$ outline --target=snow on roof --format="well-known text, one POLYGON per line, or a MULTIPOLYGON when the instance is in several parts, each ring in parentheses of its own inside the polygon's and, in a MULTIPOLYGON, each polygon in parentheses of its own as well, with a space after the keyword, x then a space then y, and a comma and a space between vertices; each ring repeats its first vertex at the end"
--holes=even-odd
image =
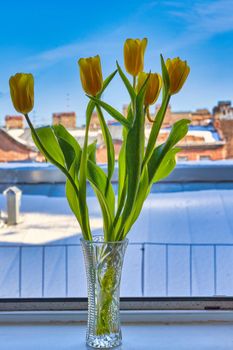
POLYGON ((190 136, 202 137, 206 143, 214 143, 220 139, 217 133, 214 133, 210 131, 196 130, 189 130, 188 133, 189 137, 190 136))
POLYGON ((29 142, 20 137, 22 136, 21 135, 18 129, 16 129, 16 132, 10 132, 15 129, 9 129, 1 128, 1 131, 7 135, 10 138, 19 144, 26 147, 31 150, 35 151, 36 149, 36 148, 33 142, 29 142), (19 135, 21 136, 18 136, 19 135))
MULTIPOLYGON (((217 131, 212 125, 204 126, 197 126, 191 125, 190 124, 188 133, 187 135, 191 136, 200 137, 204 139, 204 142, 208 143, 215 143, 216 141, 220 141, 221 139, 217 131)), ((165 127, 167 128, 162 128, 160 131, 161 134, 165 134, 171 131, 171 127, 165 127)), ((149 136, 150 130, 151 129, 146 129, 146 136, 149 136)))
POLYGON ((14 138, 19 138, 23 135, 24 131, 24 129, 22 128, 18 128, 20 129, 4 129, 8 134, 14 138))
MULTIPOLYGON (((70 132, 72 136, 77 137, 84 137, 85 135, 85 128, 79 128, 75 129, 67 130, 70 132)), ((91 137, 97 137, 100 132, 100 130, 89 130, 88 135, 91 137)))
MULTIPOLYGON (((141 242, 147 241, 161 243, 207 243, 211 244, 224 243, 233 243, 232 229, 233 225, 233 215, 231 215, 233 206, 233 190, 205 190, 201 191, 185 191, 165 193, 151 193, 145 203, 141 215, 133 228, 129 236, 132 241, 141 242)), ((0 237, 1 243, 11 243, 38 244, 55 243, 58 241, 63 245, 70 237, 70 243, 79 242, 77 234, 81 232, 78 223, 71 211, 65 197, 49 197, 37 195, 23 195, 21 208, 22 212, 22 223, 14 227, 5 227, 4 230, 0 230, 0 237), (12 235, 8 235, 9 231, 12 235)), ((95 197, 88 197, 89 213, 93 232, 101 232, 102 226, 101 210, 95 197)), ((5 209, 6 201, 4 196, 0 194, 0 207, 5 209)))

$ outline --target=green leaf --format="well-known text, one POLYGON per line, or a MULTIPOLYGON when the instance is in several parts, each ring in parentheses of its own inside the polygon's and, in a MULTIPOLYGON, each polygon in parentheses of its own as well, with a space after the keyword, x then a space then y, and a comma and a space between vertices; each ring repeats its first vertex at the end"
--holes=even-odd
POLYGON ((157 182, 169 176, 169 175, 174 169, 176 165, 176 154, 182 149, 178 148, 174 148, 172 149, 166 153, 159 166, 155 173, 155 175, 152 181, 153 181, 153 183, 157 182))
POLYGON ((104 91, 112 80, 116 74, 117 72, 117 70, 116 70, 108 76, 104 81, 103 83, 103 87, 101 91, 97 96, 99 98, 100 98, 104 91))
POLYGON ((188 132, 188 125, 191 121, 187 119, 182 119, 174 124, 168 138, 166 142, 154 149, 154 150, 149 161, 148 160, 148 165, 149 183, 151 183, 152 182, 159 167, 166 155, 188 132))
MULTIPOLYGON (((90 227, 89 217, 87 204, 86 201, 86 188, 87 172, 87 168, 88 150, 87 152, 88 144, 88 134, 90 122, 93 111, 95 107, 95 105, 94 101, 90 101, 88 104, 86 111, 86 129, 83 149, 82 151, 80 165, 79 180, 80 192, 79 199, 81 218, 82 216, 84 230, 86 231, 89 238, 91 241, 92 237, 90 227)), ((115 71, 106 78, 103 84, 103 88, 98 96, 98 99, 116 74, 116 71, 115 71)))
POLYGON ((137 198, 134 209, 132 210, 132 214, 126 224, 122 238, 123 240, 139 216, 145 201, 150 192, 151 187, 153 182, 157 182, 167 177, 174 169, 176 165, 176 158, 175 160, 176 155, 180 150, 179 148, 175 148, 167 152, 155 172, 154 178, 151 180, 145 167, 140 183, 137 198))
MULTIPOLYGON (((126 154, 125 149, 126 151, 126 146, 128 131, 129 130, 124 127, 123 126, 122 135, 122 145, 119 153, 118 162, 118 204, 121 203, 119 202, 124 203, 124 201, 121 197, 123 192, 123 188, 127 189, 126 188, 125 184, 127 180, 126 169, 126 154)), ((128 110, 127 118, 129 121, 133 123, 134 118, 131 105, 129 105, 128 110)), ((124 190, 124 197, 125 195, 126 194, 124 190)))
POLYGON ((151 72, 152 71, 150 71, 142 85, 137 95, 138 100, 139 99, 143 99, 144 102, 144 100, 145 94, 147 85, 150 78, 151 72))
MULTIPOLYGON (((71 158, 74 154, 69 143, 64 139, 58 137, 60 140, 60 144, 55 135, 54 129, 51 127, 45 127, 36 129, 37 134, 41 142, 46 150, 50 156, 47 160, 54 164, 58 163, 64 167, 65 169, 67 162, 70 167, 71 158), (65 152, 69 149, 69 153, 66 154, 66 161, 62 151, 61 146, 63 147, 63 151, 65 152), (52 162, 55 158, 56 163, 52 162)), ((85 204, 85 202, 80 205, 78 193, 77 191, 74 191, 74 185, 78 190, 78 181, 74 181, 74 171, 77 172, 78 170, 77 166, 78 158, 76 163, 75 161, 75 170, 69 171, 68 172, 69 177, 67 181, 66 187, 66 191, 68 202, 71 208, 79 222, 82 229, 83 234, 86 239, 90 239, 90 231, 88 228, 88 224, 84 222, 84 217, 82 212, 87 210, 85 204)), ((81 195, 82 191, 79 192, 81 195)))
MULTIPOLYGON (((41 152, 49 161, 60 169, 65 174, 67 178, 66 185, 66 191, 67 199, 71 209, 75 215, 80 225, 83 234, 85 239, 90 239, 82 223, 82 218, 80 212, 79 204, 78 197, 79 199, 78 183, 75 179, 75 174, 77 166, 78 156, 77 154, 77 159, 74 159, 74 165, 71 165, 69 171, 66 168, 66 164, 64 156, 62 151, 61 146, 57 139, 53 128, 49 127, 38 128, 35 130, 31 124, 32 136, 34 141, 38 148, 41 152), (40 142, 37 141, 39 137, 40 142)), ((66 141, 65 148, 68 144, 66 141)))
POLYGON ((175 169, 176 163, 175 156, 180 150, 179 148, 175 148, 167 152, 164 157, 161 161, 156 170, 153 179, 149 179, 147 168, 144 168, 142 176, 140 182, 137 198, 135 205, 129 218, 126 223, 121 239, 124 239, 127 234, 139 216, 145 201, 150 192, 153 182, 157 182, 166 177, 175 169))
POLYGON ((145 166, 151 155, 154 149, 159 133, 160 130, 165 116, 168 104, 169 104, 170 96, 168 93, 163 99, 161 106, 155 118, 155 120, 152 126, 150 134, 147 145, 143 162, 143 167, 145 166))
POLYGON ((79 197, 80 211, 83 222, 83 226, 89 237, 90 236, 91 238, 91 233, 90 226, 88 209, 86 199, 86 186, 87 176, 87 162, 88 154, 87 150, 88 146, 88 131, 91 117, 92 113, 92 110, 87 107, 86 116, 86 126, 84 142, 83 148, 81 156, 80 164, 79 179, 80 193, 79 197))
POLYGON ((116 62, 118 71, 121 78, 125 86, 128 91, 129 94, 131 98, 132 103, 135 100, 136 96, 135 90, 122 70, 119 64, 117 63, 119 62, 116 62))
POLYGON ((145 168, 141 176, 139 187, 137 195, 137 199, 135 202, 134 208, 132 210, 130 216, 125 225, 122 237, 119 239, 124 239, 127 234, 132 226, 139 216, 143 206, 144 202, 148 195, 150 191, 150 189, 148 186, 149 183, 148 174, 147 168, 145 168))
POLYGON ((101 107, 107 112, 115 119, 119 121, 121 124, 127 128, 130 128, 131 126, 131 125, 127 119, 119 112, 108 104, 97 98, 90 96, 87 95, 91 100, 95 102, 95 104, 96 104, 101 107))
MULTIPOLYGON (((114 225, 115 231, 117 231, 117 223, 121 214, 122 210, 124 206, 127 193, 127 182, 128 182, 126 170, 126 146, 128 131, 125 127, 123 127, 122 134, 122 138, 123 140, 118 159, 118 206, 116 214, 113 225, 114 225)), ((133 123, 134 116, 133 118, 131 103, 128 108, 128 110, 127 119, 131 121, 133 123)))
POLYGON ((65 160, 67 169, 69 170, 72 164, 75 157, 75 152, 71 145, 64 139, 59 137, 57 137, 57 139, 59 143, 60 147, 62 150, 65 160))
POLYGON ((177 121, 172 127, 172 129, 169 135, 168 139, 165 144, 165 150, 170 149, 174 146, 187 134, 188 130, 188 125, 189 125, 191 121, 188 119, 184 119, 177 121))
POLYGON ((106 188, 106 192, 107 194, 109 184, 111 180, 112 176, 114 172, 115 162, 115 152, 113 144, 112 136, 111 135, 108 127, 106 123, 103 115, 101 110, 99 106, 97 104, 97 111, 99 119, 103 137, 106 145, 107 151, 107 156, 108 176, 108 183, 106 188))
POLYGON ((115 209, 115 195, 111 183, 109 185, 109 190, 106 196, 105 191, 108 181, 108 179, 104 171, 92 161, 88 159, 87 168, 87 175, 88 179, 96 194, 99 201, 102 212, 104 225, 104 230, 105 240, 107 241, 111 240, 111 235, 112 225, 115 209))
POLYGON ((54 161, 59 164, 63 167, 65 167, 65 161, 63 153, 60 147, 53 130, 51 126, 47 126, 35 129, 36 132, 40 140, 47 152, 47 154, 44 154, 44 153, 37 141, 34 135, 32 133, 33 140, 34 142, 41 152, 47 159, 49 161, 54 164, 54 161))
MULTIPOLYGON (((117 72, 117 70, 116 70, 108 76, 104 81, 103 83, 103 87, 101 91, 97 96, 98 100, 99 99, 105 90, 116 74, 117 72)), ((95 102, 91 100, 90 100, 87 107, 86 114, 88 115, 92 115, 93 111, 95 107, 95 102)))
POLYGON ((53 126, 53 128, 54 132, 59 144, 64 156, 66 163, 67 169, 69 170, 75 158, 77 155, 80 163, 81 153, 81 148, 76 139, 61 125, 55 125, 57 126, 53 126))
POLYGON ((120 202, 124 185, 124 184, 126 180, 126 167, 125 154, 125 150, 126 146, 124 140, 123 142, 119 153, 118 162, 118 204, 120 202))
POLYGON ((141 172, 142 159, 144 150, 144 126, 145 122, 144 103, 144 98, 146 90, 147 79, 142 88, 139 92, 136 98, 135 104, 134 117, 134 122, 132 128, 128 132, 126 139, 126 149, 125 149, 127 181, 127 196, 122 214, 120 219, 122 224, 116 225, 118 232, 115 233, 117 240, 121 236, 123 228, 132 210, 136 197, 138 189, 141 172))
MULTIPOLYGON (((69 179, 67 179, 66 184, 66 196, 70 207, 80 224, 82 231, 83 231, 81 214, 80 211, 79 203, 79 199, 77 195, 73 189, 73 187, 69 179)), ((79 168, 80 159, 77 157, 74 161, 70 168, 69 172, 70 174, 77 186, 78 187, 77 175, 78 173, 77 169, 79 168)))
MULTIPOLYGON (((28 124, 31 130, 32 137, 36 145, 40 151, 45 157, 48 160, 62 171, 65 175, 70 181, 73 187, 73 189, 76 193, 78 197, 79 194, 78 189, 72 178, 69 173, 65 167, 65 161, 63 156, 61 156, 62 152, 61 150, 58 150, 58 154, 55 153, 53 158, 54 149, 51 149, 51 153, 47 150, 45 145, 43 143, 33 125, 28 115, 29 114, 25 114, 25 117, 28 124)), ((47 127, 48 128, 38 128, 40 134, 41 134, 42 139, 46 140, 46 138, 44 134, 46 134, 46 129, 49 134, 50 135, 48 136, 52 138, 52 143, 56 144, 55 145, 55 150, 59 144, 54 140, 53 133, 51 133, 51 128, 47 127)))
POLYGON ((160 55, 161 61, 162 76, 163 80, 163 98, 169 93, 170 83, 169 75, 167 69, 166 65, 163 58, 162 54, 160 55))
POLYGON ((176 164, 175 157, 176 154, 179 150, 179 148, 172 148, 188 133, 188 128, 189 120, 184 119, 175 123, 166 142, 154 149, 154 150, 147 164, 147 167, 144 168, 141 177, 139 187, 136 200, 130 216, 125 224, 124 231, 122 234, 121 239, 125 239, 124 238, 138 217, 141 211, 143 204, 147 197, 150 192, 151 187, 153 183, 158 181, 168 176, 174 168, 176 164))
POLYGON ((88 145, 87 149, 88 159, 95 163, 96 163, 96 148, 97 140, 94 141, 94 142, 88 145))
POLYGON ((36 145, 41 152, 46 158, 49 161, 57 167, 64 173, 67 178, 68 189, 66 189, 68 194, 67 198, 70 206, 76 217, 79 222, 84 238, 90 240, 92 239, 90 231, 88 231, 86 226, 83 223, 83 216, 81 215, 80 206, 79 195, 78 182, 74 180, 70 172, 66 169, 66 165, 63 153, 57 140, 54 133, 54 130, 50 127, 38 128, 36 131, 27 113, 25 117, 30 128, 31 129, 32 137, 36 145), (78 198, 78 206, 76 200, 78 198))
POLYGON ((59 124, 60 125, 55 125, 52 127, 57 138, 58 137, 62 138, 65 140, 71 145, 74 150, 76 155, 79 155, 81 151, 81 147, 78 142, 68 131, 63 125, 59 124))

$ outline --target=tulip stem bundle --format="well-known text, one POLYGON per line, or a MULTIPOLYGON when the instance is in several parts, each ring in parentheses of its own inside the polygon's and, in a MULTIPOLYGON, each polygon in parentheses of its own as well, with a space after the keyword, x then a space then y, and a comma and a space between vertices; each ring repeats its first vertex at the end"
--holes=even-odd
POLYGON ((137 219, 153 184, 168 176, 176 164, 176 154, 180 150, 176 145, 186 135, 190 121, 186 119, 180 120, 174 124, 166 141, 161 144, 157 144, 158 135, 162 125, 171 96, 179 92, 188 76, 190 70, 186 62, 177 58, 169 59, 165 63, 161 54, 161 68, 162 74, 143 72, 144 62, 144 55, 147 44, 147 39, 140 40, 127 39, 124 46, 124 58, 126 71, 134 78, 132 84, 118 63, 116 70, 103 81, 100 60, 99 56, 79 60, 81 82, 84 90, 89 99, 86 111, 86 127, 84 143, 82 148, 77 141, 62 125, 48 126, 34 129, 28 114, 32 110, 34 101, 34 80, 31 74, 17 74, 10 78, 10 88, 13 104, 17 111, 24 114, 32 133, 33 140, 46 159, 60 169, 66 175, 66 195, 71 209, 79 222, 85 240, 92 240, 92 236, 87 203, 87 180, 92 187, 98 200, 102 213, 104 238, 106 242, 123 240, 137 219), (129 95, 130 101, 126 117, 101 99, 103 93, 117 73, 118 73, 129 95), (89 130, 92 114, 96 108, 103 137, 107 151, 107 169, 106 173, 96 162, 96 142, 89 144, 88 139, 89 130), (113 141, 104 116, 103 111, 118 121, 122 126, 122 144, 118 160, 118 187, 117 202, 111 181, 115 170, 115 154, 113 141), (149 107, 157 101, 162 89, 162 102, 154 121, 150 117, 149 107), (147 117, 152 122, 148 143, 145 142, 145 121, 147 117))

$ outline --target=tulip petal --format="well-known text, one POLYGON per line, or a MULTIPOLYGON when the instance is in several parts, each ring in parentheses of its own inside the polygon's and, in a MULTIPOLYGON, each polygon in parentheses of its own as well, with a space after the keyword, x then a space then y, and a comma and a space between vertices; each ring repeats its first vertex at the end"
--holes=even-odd
POLYGON ((34 79, 32 74, 17 73, 16 75, 11 77, 9 81, 11 98, 14 106, 16 110, 20 113, 25 114, 29 113, 33 108, 34 104, 34 79))
POLYGON ((103 85, 103 81, 101 65, 99 54, 98 56, 86 58, 80 58, 78 62, 80 69, 80 77, 83 89, 86 93, 92 96, 96 96, 101 90, 103 85))
POLYGON ((188 66, 186 61, 183 61, 178 57, 173 59, 168 59, 166 62, 166 66, 168 71, 170 83, 170 94, 175 94, 179 92, 187 78, 189 74, 190 70, 189 66, 188 66))
POLYGON ((144 63, 144 55, 147 44, 147 39, 145 38, 141 40, 139 39, 128 39, 125 41, 124 48, 124 59, 125 67, 127 72, 135 77, 139 74, 139 72, 143 71, 144 63))

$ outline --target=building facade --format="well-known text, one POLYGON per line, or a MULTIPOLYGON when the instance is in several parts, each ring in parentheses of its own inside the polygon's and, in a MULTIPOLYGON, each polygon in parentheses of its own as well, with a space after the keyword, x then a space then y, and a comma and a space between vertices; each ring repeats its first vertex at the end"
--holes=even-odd
MULTIPOLYGON (((189 133, 185 137, 178 146, 182 149, 177 155, 177 161, 193 161, 210 160, 233 159, 233 108, 230 101, 220 101, 213 109, 212 113, 206 109, 198 109, 195 111, 174 112, 169 105, 157 143, 158 144, 165 142, 174 123, 181 119, 190 119, 189 133)), ((1 130, 0 139, 1 148, 0 151, 0 161, 43 160, 43 159, 36 150, 29 129, 24 129, 23 120, 23 116, 6 116, 5 121, 5 128, 1 130)), ((96 157, 98 163, 106 163, 107 159, 107 152, 104 140, 101 132, 101 128, 98 116, 96 112, 94 112, 91 119, 89 134, 89 143, 97 141, 96 157)), ((73 111, 66 113, 54 113, 52 116, 53 125, 63 124, 82 146, 84 141, 85 131, 85 127, 76 128, 76 115, 73 111)), ((115 151, 115 158, 118 159, 119 154, 122 142, 122 127, 120 123, 114 120, 108 120, 108 127, 113 140, 115 151)), ((146 118, 145 129, 145 142, 146 144, 153 124, 146 118)), ((156 121, 156 115, 160 106, 156 106, 154 112, 151 112, 151 118, 156 121)), ((126 117, 128 106, 124 104, 122 112, 126 117)))
POLYGON ((3 130, 4 129, 0 129, 0 162, 24 161, 41 161, 44 159, 43 158, 36 149, 35 147, 31 147, 15 138, 8 134, 8 132, 3 130))

